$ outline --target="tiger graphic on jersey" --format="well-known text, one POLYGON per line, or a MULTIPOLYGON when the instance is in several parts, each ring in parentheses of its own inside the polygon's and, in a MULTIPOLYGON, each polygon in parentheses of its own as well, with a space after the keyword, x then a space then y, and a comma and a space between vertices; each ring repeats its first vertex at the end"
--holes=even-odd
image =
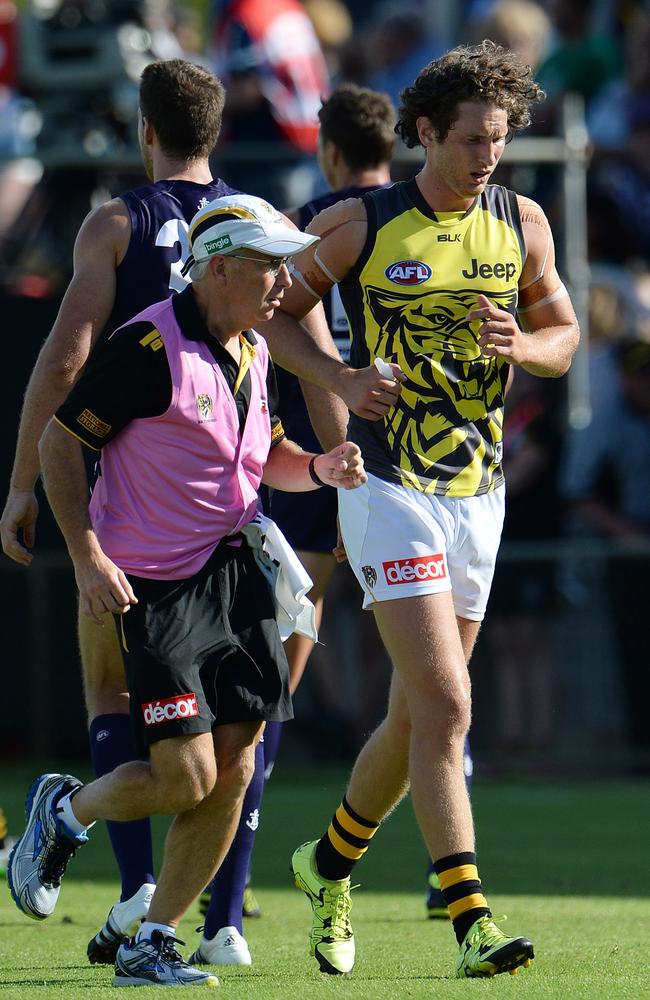
POLYGON ((504 189, 491 187, 470 213, 447 220, 434 217, 423 227, 421 207, 411 204, 409 183, 373 194, 384 199, 385 204, 375 204, 376 228, 372 225, 373 213, 369 211, 369 237, 355 276, 340 286, 352 330, 352 364, 362 366, 378 358, 399 364, 406 377, 400 398, 385 419, 376 425, 352 416, 349 428, 361 447, 367 470, 418 490, 452 496, 471 496, 491 491, 502 482, 501 453, 504 393, 509 368, 502 360, 482 355, 478 342, 479 323, 469 324, 467 314, 476 307, 479 291, 500 308, 515 313, 517 302, 517 282, 523 262, 520 228, 506 214, 513 209, 504 189), (398 283, 391 279, 397 259, 410 264, 411 279, 398 272, 398 283), (446 234, 440 250, 432 240, 441 233, 446 234))

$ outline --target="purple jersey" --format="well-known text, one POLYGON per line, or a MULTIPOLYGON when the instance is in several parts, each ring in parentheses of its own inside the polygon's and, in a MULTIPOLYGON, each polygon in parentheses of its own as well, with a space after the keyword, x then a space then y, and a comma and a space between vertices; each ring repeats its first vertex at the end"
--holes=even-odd
POLYGON ((187 236, 189 223, 198 210, 213 199, 237 192, 221 180, 203 184, 180 180, 162 180, 119 195, 128 209, 131 223, 131 235, 127 253, 116 271, 116 294, 110 321, 110 330, 115 329, 149 306, 184 288, 188 282, 181 275, 181 269, 189 252, 187 236))

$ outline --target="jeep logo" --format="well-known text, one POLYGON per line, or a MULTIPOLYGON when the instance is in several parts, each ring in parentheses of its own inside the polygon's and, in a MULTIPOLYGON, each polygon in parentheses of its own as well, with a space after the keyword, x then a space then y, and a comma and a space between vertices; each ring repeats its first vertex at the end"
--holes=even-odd
POLYGON ((432 271, 430 267, 423 262, 416 260, 401 260, 390 265, 386 269, 384 273, 387 279, 393 283, 401 285, 414 285, 423 283, 431 277, 432 271))
POLYGON ((472 258, 471 262, 470 269, 462 271, 463 276, 468 279, 474 279, 478 277, 485 279, 495 278, 510 281, 514 276, 516 272, 516 265, 510 262, 506 263, 499 262, 492 264, 485 263, 479 264, 476 258, 472 258))

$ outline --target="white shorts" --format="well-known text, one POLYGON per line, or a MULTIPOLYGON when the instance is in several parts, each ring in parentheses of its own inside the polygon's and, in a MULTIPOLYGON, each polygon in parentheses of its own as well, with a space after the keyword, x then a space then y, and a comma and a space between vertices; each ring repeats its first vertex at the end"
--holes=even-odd
POLYGON ((373 603, 418 595, 451 591, 456 615, 477 622, 483 619, 489 595, 504 518, 505 487, 501 486, 489 493, 467 498, 450 498, 419 492, 369 474, 367 484, 349 491, 339 490, 339 515, 341 531, 350 564, 364 592, 363 608, 369 608, 373 603))

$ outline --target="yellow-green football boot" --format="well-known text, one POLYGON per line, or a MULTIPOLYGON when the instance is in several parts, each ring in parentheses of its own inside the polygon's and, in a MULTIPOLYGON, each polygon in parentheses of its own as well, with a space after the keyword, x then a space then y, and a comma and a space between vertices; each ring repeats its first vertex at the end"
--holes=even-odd
POLYGON ((310 935, 310 952, 318 962, 321 972, 334 975, 348 974, 353 969, 355 958, 354 937, 350 921, 350 914, 352 903, 350 877, 340 881, 330 881, 322 879, 315 869, 314 860, 315 851, 318 841, 304 843, 293 853, 291 865, 296 886, 306 894, 312 906, 313 920, 310 935))
POLYGON ((533 944, 524 937, 507 937, 496 925, 491 917, 486 915, 478 919, 470 928, 461 946, 456 968, 457 978, 474 977, 490 977, 503 972, 516 973, 520 967, 529 967, 534 956, 533 944))

